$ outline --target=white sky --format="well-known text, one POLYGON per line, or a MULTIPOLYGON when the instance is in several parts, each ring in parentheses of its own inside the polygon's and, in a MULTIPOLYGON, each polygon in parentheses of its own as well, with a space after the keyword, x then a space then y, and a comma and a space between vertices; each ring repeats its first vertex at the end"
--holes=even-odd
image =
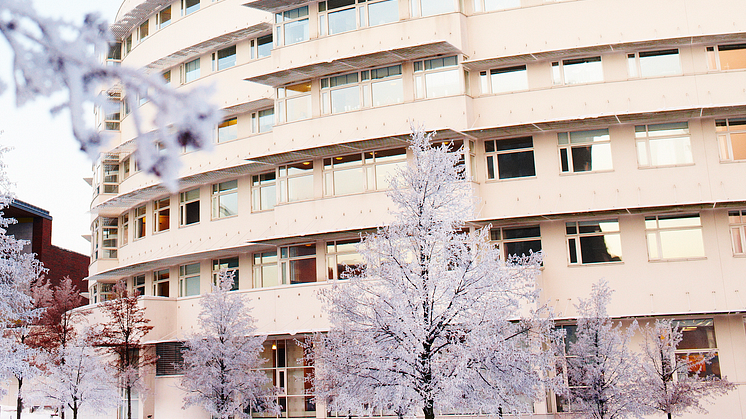
MULTIPOLYGON (((90 254, 90 243, 80 236, 90 233, 90 216, 88 212, 92 195, 91 188, 82 178, 91 177, 91 162, 73 138, 67 113, 62 113, 53 118, 49 113, 50 104, 56 103, 52 100, 38 100, 16 110, 13 87, 10 83, 12 56, 6 42, 0 38, 0 78, 8 87, 0 97, 0 145, 14 147, 4 158, 9 178, 15 184, 14 191, 18 199, 47 210, 53 218, 52 244, 85 254, 90 254)), ((41 13, 54 17, 61 17, 79 24, 86 13, 97 11, 110 22, 114 19, 122 0, 99 0, 95 1, 73 0, 64 1, 54 0, 33 0, 33 4, 41 13)))

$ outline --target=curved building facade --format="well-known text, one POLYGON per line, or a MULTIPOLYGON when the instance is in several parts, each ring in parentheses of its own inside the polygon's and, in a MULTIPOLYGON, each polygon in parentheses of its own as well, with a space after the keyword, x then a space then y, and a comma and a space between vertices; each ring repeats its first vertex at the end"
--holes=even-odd
MULTIPOLYGON (((125 0, 112 29, 118 41, 108 55, 110 63, 162 74, 165 82, 181 90, 211 84, 226 118, 216 129, 212 153, 183 150, 179 193, 171 194, 155 178, 138 171, 134 150, 135 128, 128 111, 137 105, 147 121, 150 104, 112 88, 111 101, 129 100, 118 112, 96 114, 101 128, 113 134, 111 146, 94 168, 89 296, 94 305, 108 298, 113 282, 123 280, 140 293, 153 327, 147 342, 161 359, 148 378, 149 392, 140 396, 138 418, 182 416, 178 373, 179 341, 195 329, 200 299, 221 267, 236 270, 238 292, 250 299, 259 332, 267 335, 265 370, 279 390, 284 417, 328 417, 326 407, 314 405, 303 378, 313 370, 302 362, 296 340, 328 326, 315 292, 337 279, 345 266, 361 263, 354 246, 359 236, 388 221, 387 174, 407 161, 407 140, 412 122, 437 131, 437 140, 464 147, 465 168, 480 201, 473 225, 491 225, 493 241, 507 254, 543 250, 542 295, 570 330, 577 302, 599 278, 606 278, 615 292, 610 311, 615 318, 646 320, 664 316, 680 320, 686 334, 679 356, 718 353, 704 373, 725 375, 740 386, 710 407, 712 417, 746 417, 746 336, 744 329, 746 281, 746 24, 746 3, 733 0, 317 0, 125 0)), ((561 417, 573 407, 552 394, 534 406, 536 417, 561 417)), ((188 417, 209 418, 204 412, 191 408, 188 417)))

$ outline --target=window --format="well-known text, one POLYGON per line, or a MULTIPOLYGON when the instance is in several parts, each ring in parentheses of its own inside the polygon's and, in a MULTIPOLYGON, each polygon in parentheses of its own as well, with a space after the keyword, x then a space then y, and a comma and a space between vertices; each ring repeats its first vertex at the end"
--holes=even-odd
POLYGON ((119 160, 104 160, 102 165, 103 169, 103 193, 112 194, 118 193, 119 175, 119 160))
POLYGON ((359 109, 363 107, 376 107, 403 102, 403 94, 402 69, 400 65, 386 67, 321 79, 322 103, 322 112, 326 114, 331 113, 340 113, 359 109))
POLYGON ((520 0, 474 0, 474 12, 480 12, 484 11, 486 12, 500 10, 504 10, 514 8, 518 8, 522 5, 520 0))
POLYGON ((278 389, 276 398, 272 400, 280 407, 283 417, 298 418, 311 418, 316 417, 314 398, 312 386, 314 371, 314 367, 309 363, 304 355, 304 347, 311 342, 302 337, 285 339, 272 338, 265 341, 263 350, 260 356, 263 361, 260 371, 266 374, 271 384, 278 389))
POLYGON ((389 189, 388 180, 394 173, 396 167, 402 167, 406 165, 406 148, 385 150, 355 154, 324 159, 324 196, 343 195, 368 191, 389 189))
POLYGON ((508 227, 494 228, 490 230, 491 241, 498 247, 502 258, 507 259, 512 256, 528 256, 542 250, 540 229, 539 225, 534 225, 530 226, 508 227))
POLYGON ((153 202, 154 222, 154 232, 158 232, 165 231, 169 230, 170 226, 170 198, 167 197, 153 202))
POLYGON ((104 116, 104 129, 117 131, 120 129, 121 113, 122 102, 121 101, 121 94, 117 92, 108 93, 109 98, 106 104, 102 109, 104 116))
POLYGON ((678 48, 667 50, 653 51, 634 53, 628 54, 628 73, 630 78, 644 77, 657 77, 682 74, 678 48))
POLYGON ((168 70, 162 73, 162 75, 164 80, 164 84, 169 85, 171 82, 171 70, 168 70))
POLYGON ((275 29, 274 38, 276 46, 289 45, 308 40, 309 34, 308 6, 304 6, 298 8, 275 14, 275 29))
POLYGON ((720 156, 720 161, 739 161, 746 160, 746 118, 730 118, 728 119, 716 120, 716 131, 719 144, 720 156))
POLYGON ((121 224, 121 235, 120 233, 121 241, 121 246, 125 246, 128 242, 129 230, 129 215, 130 214, 126 213, 120 217, 121 221, 120 226, 121 224))
POLYGON ((218 125, 217 132, 217 141, 218 143, 230 141, 236 139, 238 135, 237 124, 237 117, 233 117, 225 120, 218 125))
POLYGON ((125 40, 125 55, 130 53, 132 48, 132 34, 129 34, 125 40))
POLYGON ((212 218, 215 219, 228 217, 237 215, 238 209, 238 203, 237 180, 234 180, 212 185, 212 218))
POLYGON ((200 263, 192 263, 194 264, 183 265, 179 267, 179 296, 182 297, 198 295, 200 294, 200 263))
POLYGON ((485 141, 485 148, 487 163, 487 179, 505 179, 535 176, 535 169, 532 137, 522 137, 520 138, 497 140, 489 140, 485 141))
POLYGON ((608 219, 610 220, 566 222, 566 232, 568 247, 568 257, 570 264, 586 264, 610 262, 622 262, 622 253, 619 223, 617 219, 608 219))
POLYGON ((645 222, 649 261, 658 260, 700 258, 705 257, 701 222, 699 214, 685 214, 681 215, 653 216, 645 217, 645 222))
POLYGON ((169 269, 163 269, 153 273, 154 276, 153 281, 153 296, 169 297, 169 269))
POLYGON ((130 157, 126 157, 120 164, 120 171, 122 172, 122 176, 123 180, 128 178, 131 174, 131 166, 132 158, 130 157))
POLYGON ((109 43, 109 48, 107 54, 107 59, 106 66, 116 66, 120 65, 122 56, 122 42, 115 42, 110 44, 109 43))
POLYGON ((171 6, 168 6, 162 10, 158 13, 157 18, 159 29, 163 29, 171 23, 171 6))
POLYGON ((200 59, 198 58, 184 64, 184 83, 188 83, 200 77, 200 59))
POLYGON ((746 210, 736 210, 728 212, 729 221, 733 254, 736 255, 746 255, 746 210))
POLYGON ((372 26, 398 21, 398 0, 388 0, 367 2, 363 0, 329 0, 318 3, 319 11, 319 36, 336 34, 354 30, 361 27, 372 26))
POLYGON ((149 34, 149 20, 145 20, 139 27, 139 41, 142 42, 149 34))
POLYGON ((273 209, 277 202, 276 189, 276 171, 272 171, 267 173, 252 175, 252 211, 260 211, 273 209))
POLYGON ((185 226, 199 223, 200 219, 200 192, 199 187, 191 190, 180 193, 180 225, 185 226))
POLYGON ((231 291, 238 290, 239 288, 239 262, 238 257, 233 257, 231 258, 227 258, 215 260, 212 261, 212 270, 213 284, 217 284, 218 275, 221 271, 226 270, 233 273, 233 283, 231 291))
POLYGON ((236 65, 236 45, 216 51, 218 52, 212 54, 212 71, 218 71, 226 69, 232 67, 236 65))
POLYGON ((200 9, 200 0, 182 0, 181 6, 182 10, 182 16, 188 15, 200 9))
POLYGON ((118 218, 108 218, 102 217, 101 220, 102 251, 101 256, 103 258, 117 258, 118 238, 118 234, 119 230, 118 225, 118 218))
POLYGON ((340 279, 345 279, 362 274, 364 267, 364 262, 362 257, 357 250, 357 245, 361 242, 358 238, 357 239, 341 240, 327 242, 327 271, 329 280, 340 279))
POLYGON ((711 70, 727 70, 746 69, 746 44, 737 44, 735 45, 722 45, 711 47, 707 47, 708 68, 711 70))
POLYGON ((484 71, 480 72, 480 81, 482 94, 494 94, 518 91, 528 90, 528 83, 527 70, 525 65, 518 66, 484 71))
POLYGON ((269 109, 261 110, 257 112, 251 113, 252 123, 252 133, 259 133, 268 132, 272 131, 274 124, 274 107, 269 109))
POLYGON ((314 195, 313 170, 313 161, 304 161, 279 167, 280 197, 280 202, 292 202, 312 199, 314 195))
POLYGON ((271 51, 273 46, 273 39, 272 34, 250 40, 250 59, 261 58, 267 57, 271 55, 271 51))
POLYGON ((139 296, 145 295, 145 275, 139 275, 134 277, 133 278, 133 292, 137 294, 139 296))
POLYGON ((636 126, 635 130, 638 162, 639 167, 655 167, 693 164, 693 160, 688 125, 687 121, 679 123, 672 123, 636 126))
POLYGON ((552 72, 553 84, 558 85, 568 85, 586 83, 603 82, 603 72, 601 56, 593 57, 573 59, 568 59, 552 63, 552 72))
POLYGON ((420 99, 425 98, 434 98, 460 94, 461 90, 459 70, 456 56, 446 57, 414 62, 415 82, 415 86, 416 98, 420 99))
POLYGON ((134 239, 138 239, 144 237, 146 233, 146 206, 144 205, 139 207, 134 210, 134 239))
POLYGON ((316 282, 316 250, 314 242, 300 245, 281 247, 281 266, 282 284, 292 284, 316 282))
POLYGON ((175 341, 177 342, 161 342, 155 344, 156 352, 156 376, 176 375, 182 373, 184 364, 183 355, 184 344, 181 342, 175 341))
POLYGON ((561 172, 566 173, 574 173, 596 171, 607 171, 612 170, 612 163, 610 142, 610 138, 608 129, 600 129, 598 130, 581 131, 565 133, 558 133, 558 138, 561 172))
POLYGON ((100 283, 99 297, 98 301, 101 302, 108 301, 113 299, 113 289, 115 284, 111 283, 100 283))
POLYGON ((423 17, 446 13, 454 12, 458 10, 456 4, 453 0, 412 0, 410 4, 410 12, 412 17, 423 17))
POLYGON ((254 284, 255 288, 278 286, 278 276, 277 251, 271 251, 269 252, 255 253, 253 256, 254 284))
POLYGON ((715 376, 721 379, 721 372, 717 348, 713 319, 689 319, 673 321, 673 325, 681 329, 682 335, 682 339, 675 351, 676 357, 690 363, 689 375, 698 375, 701 377, 715 376), (715 356, 709 360, 711 362, 702 364, 702 360, 706 359, 711 354, 715 356))
POLYGON ((277 107, 279 115, 279 123, 290 122, 306 119, 311 118, 311 82, 309 81, 283 87, 277 89, 277 107))

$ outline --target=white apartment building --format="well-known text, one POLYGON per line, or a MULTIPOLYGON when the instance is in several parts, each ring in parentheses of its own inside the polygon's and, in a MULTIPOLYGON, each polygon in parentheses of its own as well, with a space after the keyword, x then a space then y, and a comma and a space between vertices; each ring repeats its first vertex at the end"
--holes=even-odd
MULTIPOLYGON (((327 417, 326 407, 314 404, 303 378, 314 370, 302 362, 296 339, 328 327, 315 292, 338 278, 345 266, 361 263, 354 246, 361 234, 387 222, 386 175, 407 161, 407 139, 412 121, 438 133, 436 139, 464 147, 464 165, 480 201, 473 225, 492 225, 492 238, 507 254, 543 250, 546 256, 539 286, 563 324, 572 324, 578 298, 587 296, 593 283, 605 277, 615 291, 610 313, 620 319, 675 318, 685 327, 682 357, 717 350, 717 357, 706 369, 740 385, 710 407, 710 418, 746 418, 746 115, 746 2, 733 0, 254 0, 124 0, 112 29, 118 42, 109 54, 110 63, 162 74, 166 83, 181 90, 211 84, 226 118, 216 129, 213 153, 184 151, 177 195, 169 193, 156 178, 139 172, 133 155, 135 131, 129 108, 139 105, 147 120, 151 105, 133 97, 119 112, 97 115, 100 127, 115 134, 110 149, 95 166, 92 204, 92 260, 88 281, 92 305, 107 299, 113 283, 122 279, 139 292, 154 327, 146 340, 161 357, 138 404, 138 418, 209 418, 196 407, 182 413, 178 371, 179 341, 195 329, 200 300, 220 268, 236 269, 237 291, 250 299, 259 332, 267 335, 265 369, 278 389, 284 418, 327 417)), ((572 407, 551 394, 534 406, 535 418, 568 418, 572 407)), ((120 102, 128 92, 110 91, 111 99, 120 102)))

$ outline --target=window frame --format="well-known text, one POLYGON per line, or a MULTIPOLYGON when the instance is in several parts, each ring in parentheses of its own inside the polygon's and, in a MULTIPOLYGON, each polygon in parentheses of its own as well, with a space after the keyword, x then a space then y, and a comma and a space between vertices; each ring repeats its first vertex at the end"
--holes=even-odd
POLYGON ((518 137, 484 140, 485 175, 486 181, 503 181, 528 178, 536 178, 536 163, 532 136, 526 136, 522 137, 518 137), (524 175, 501 177, 500 170, 500 156, 505 156, 521 154, 525 154, 530 152, 532 166, 531 170, 533 173, 524 175), (519 147, 500 150, 500 143, 509 141, 526 140, 530 140, 531 145, 527 147, 519 147), (489 176, 492 172, 492 177, 489 176))
POLYGON ((558 132, 558 136, 559 166, 561 175, 570 174, 613 172, 613 154, 611 148, 611 136, 608 128, 604 129, 600 129, 564 132, 558 132), (575 170, 575 165, 573 153, 573 149, 581 149, 584 148, 590 148, 591 168, 587 170, 575 170), (608 147, 609 168, 593 169, 593 146, 600 146, 602 145, 608 147), (605 135, 592 136, 593 138, 600 137, 608 137, 608 139, 587 141, 572 142, 573 134, 590 133, 596 132, 600 133, 606 131, 605 135), (567 170, 563 169, 567 166, 567 170))
POLYGON ((170 296, 170 269, 168 268, 153 271, 153 279, 152 283, 153 289, 153 296, 169 298, 170 296), (161 295, 165 288, 165 295, 161 295))
MULTIPOLYGON (((504 67, 480 71, 479 75, 480 79, 480 89, 481 95, 492 95, 505 94, 530 90, 528 80, 527 64, 514 66, 504 67), (504 89, 495 91, 496 75, 514 73, 518 72, 522 72, 524 74, 525 82, 525 87, 521 87, 517 89, 504 89)), ((524 82, 523 78, 520 82, 524 82)))
POLYGON ((118 226, 119 217, 100 217, 101 239, 101 259, 117 259, 118 255, 119 241, 118 234, 119 236, 119 224, 118 226))
POLYGON ((344 280, 349 278, 340 278, 341 275, 345 274, 347 268, 350 268, 354 272, 362 273, 365 265, 364 260, 362 256, 356 247, 360 244, 361 240, 358 236, 358 238, 330 240, 326 242, 326 268, 328 280, 344 280), (357 256, 360 262, 354 265, 340 263, 340 257, 344 258, 345 256, 350 257, 357 256), (354 249, 351 250, 349 247, 343 247, 342 246, 354 245, 354 249), (344 270, 340 271, 340 266, 345 266, 344 270))
MULTIPOLYGON (((234 217, 238 215, 238 192, 239 188, 237 179, 216 183, 212 185, 211 204, 211 219, 214 220, 234 217), (235 214, 231 214, 221 215, 220 206, 221 198, 229 196, 230 195, 235 195, 236 203, 236 210, 235 214), (221 185, 233 183, 235 182, 235 186, 229 189, 221 190, 220 191, 221 185), (215 214, 216 207, 218 214, 215 214)), ((227 188, 230 185, 226 185, 227 188)))
POLYGON ((580 85, 604 82, 603 65, 603 61, 602 56, 597 56, 572 58, 568 58, 557 61, 551 62, 552 86, 567 86, 580 85), (573 78, 568 78, 568 67, 578 65, 593 63, 598 62, 600 67, 600 77, 592 78, 588 80, 576 80, 573 78))
POLYGON ((196 3, 193 4, 187 7, 187 3, 192 0, 181 0, 181 16, 187 16, 201 9, 201 0, 196 0, 196 3))
POLYGON ((259 134, 273 131, 275 123, 275 117, 274 106, 269 108, 263 109, 251 113, 251 124, 252 134, 259 134), (265 124, 268 119, 270 123, 269 125, 265 124), (268 129, 265 128, 268 126, 268 129), (263 124, 263 120, 265 123, 263 124))
POLYGON ((539 246, 539 250, 534 250, 533 246, 529 246, 529 250, 535 253, 542 251, 541 230, 540 224, 531 224, 529 225, 518 225, 494 227, 490 229, 490 242, 500 250, 500 258, 505 261, 511 256, 522 257, 523 255, 528 256, 532 253, 519 255, 511 253, 512 254, 507 253, 506 247, 513 243, 531 243, 538 242, 539 246), (538 235, 526 235, 511 237, 506 237, 506 231, 534 230, 534 229, 538 230, 538 235))
POLYGON ((621 224, 618 218, 610 218, 608 219, 600 219, 569 221, 565 222, 565 239, 566 243, 568 266, 583 266, 605 264, 619 264, 624 263, 621 240, 621 224), (618 254, 605 253, 612 257, 610 260, 592 261, 584 261, 582 239, 585 238, 603 237, 603 242, 607 250, 609 249, 607 237, 618 237, 618 242, 619 250, 618 254), (608 223, 612 226, 616 223, 616 230, 610 230, 604 231, 601 227, 601 223, 608 223), (594 224, 598 226, 599 231, 582 232, 582 227, 594 227, 594 224), (613 257, 619 258, 615 261, 613 257))
POLYGON ((179 196, 179 226, 184 227, 199 224, 201 220, 200 188, 198 187, 193 189, 181 192, 179 196), (196 203, 197 213, 197 220, 190 223, 187 223, 190 208, 194 208, 192 205, 196 203), (196 191, 197 193, 196 198, 190 197, 190 193, 196 191))
POLYGON ((278 255, 279 253, 278 249, 259 252, 252 253, 252 259, 253 281, 254 288, 265 288, 279 286, 283 285, 280 278, 280 267, 278 255), (270 268, 274 265, 275 272, 273 284, 265 286, 265 268, 270 268))
POLYGON ((166 27, 171 24, 173 19, 172 6, 169 4, 168 6, 164 7, 156 13, 156 25, 159 31, 160 30, 166 27), (168 19, 164 21, 163 18, 167 10, 168 12, 168 19))
POLYGON ((628 77, 631 79, 639 79, 678 76, 683 75, 680 50, 677 48, 668 48, 670 49, 642 51, 639 51, 627 54, 627 61, 628 77), (669 56, 672 55, 677 55, 677 68, 673 71, 669 70, 665 72, 656 74, 643 74, 646 67, 644 61, 644 60, 648 58, 669 56))
POLYGON ((453 9, 447 10, 443 9, 441 10, 437 10, 433 13, 429 13, 425 14, 423 12, 422 1, 429 1, 427 0, 411 0, 410 3, 410 18, 421 18, 440 15, 450 13, 461 12, 461 2, 452 0, 440 0, 444 3, 450 1, 453 9))
POLYGON ((232 141, 238 139, 238 119, 236 116, 228 118, 225 119, 217 125, 215 133, 216 143, 220 144, 232 141))
POLYGON ((170 229, 170 196, 157 200, 153 200, 153 233, 159 233, 171 230, 170 229), (165 223, 165 228, 163 227, 162 223, 165 223))
POLYGON ((312 94, 312 81, 304 81, 276 88, 276 103, 274 109, 276 120, 279 124, 311 119, 313 117, 312 94), (300 117, 295 117, 289 120, 289 103, 301 103, 301 99, 306 107, 306 114, 300 117), (301 87, 308 90, 295 90, 294 87, 301 87))
MULTIPOLYGON (((337 114, 371 108, 400 104, 404 102, 404 86, 403 73, 401 64, 386 66, 321 78, 320 83, 321 110, 323 115, 337 114), (353 108, 335 111, 334 100, 335 92, 351 89, 356 87, 358 97, 357 106, 353 108), (398 82, 400 91, 395 101, 387 102, 376 105, 375 92, 376 86, 393 83, 398 82), (348 78, 354 75, 356 80, 348 82, 341 82, 342 78, 348 78), (387 74, 383 75, 385 69, 387 74), (398 73, 391 73, 398 70, 398 73)), ((387 93, 380 96, 389 97, 387 93)))
MULTIPOLYGON (((706 259, 706 249, 704 243, 703 227, 700 213, 683 213, 681 214, 666 214, 645 216, 645 229, 648 257, 648 262, 669 261, 696 260, 701 260, 706 259), (661 239, 661 233, 689 231, 695 231, 699 231, 699 235, 702 253, 699 255, 692 255, 676 257, 663 257, 664 253, 663 241, 661 239), (698 221, 698 225, 689 225, 669 227, 661 227, 660 224, 661 219, 666 220, 671 220, 689 218, 695 218, 695 215, 698 221), (653 255, 651 251, 652 244, 656 245, 655 250, 658 255, 653 255), (655 238, 655 244, 651 242, 651 236, 655 238), (653 220, 656 223, 652 224, 653 220)), ((691 246, 686 247, 691 248, 691 246)))
POLYGON ((284 285, 293 285, 318 282, 317 267, 317 254, 315 242, 308 242, 279 247, 279 262, 280 282, 284 285), (313 279, 312 281, 293 281, 294 272, 293 265, 303 261, 310 261, 313 268, 310 274, 313 279), (313 248, 313 254, 305 254, 292 256, 292 249, 300 249, 313 248))
POLYGON ((461 79, 461 67, 458 55, 438 57, 414 61, 413 65, 415 96, 415 100, 422 100, 455 96, 464 94, 464 83, 461 79), (430 76, 449 72, 454 72, 458 79, 458 83, 457 92, 452 94, 447 93, 439 94, 429 93, 427 80, 429 75, 430 76), (437 67, 432 66, 437 65, 437 67))
POLYGON ((150 29, 149 31, 150 25, 149 26, 150 21, 149 19, 150 18, 146 19, 139 25, 137 30, 138 34, 138 44, 144 41, 149 35, 150 29), (143 34, 144 31, 144 36, 143 34))
POLYGON ((746 69, 746 65, 742 67, 722 69, 721 55, 721 51, 731 51, 742 50, 746 60, 746 44, 726 44, 724 45, 715 45, 706 47, 705 51, 707 56, 708 71, 737 71, 746 69))
POLYGON ((233 45, 221 49, 216 51, 211 54, 212 60, 212 71, 216 72, 222 71, 237 65, 237 45, 233 45), (227 55, 221 58, 220 55, 225 52, 230 53, 232 49, 232 54, 227 55))
POLYGON ((715 119, 715 129, 719 147, 719 154, 720 162, 742 162, 746 161, 746 117, 740 118, 715 119), (733 147, 733 133, 744 137, 740 140, 743 144, 739 151, 739 155, 743 154, 743 158, 736 159, 733 147), (742 122, 735 125, 743 128, 737 129, 732 129, 733 125, 732 122, 742 122))
POLYGON ((272 56, 271 53, 275 46, 272 33, 252 39, 249 41, 250 49, 250 60, 256 60, 272 56), (266 45, 269 45, 269 50, 265 55, 265 48, 262 48, 266 45), (260 45, 260 41, 262 42, 260 45))
POLYGON ((714 318, 696 318, 694 319, 676 319, 672 321, 672 325, 680 329, 682 333, 682 341, 674 351, 674 356, 680 358, 686 357, 688 361, 692 356, 699 357, 705 357, 712 353, 713 357, 710 362, 699 366, 703 371, 694 371, 688 370, 688 374, 698 374, 712 368, 713 364, 717 364, 717 372, 710 374, 722 379, 722 374, 720 371, 720 364, 718 347, 714 324, 714 318), (708 337, 708 342, 707 347, 689 348, 681 348, 682 343, 688 341, 685 333, 693 332, 700 328, 711 328, 712 334, 711 333, 712 340, 709 339, 709 334, 705 332, 708 337))
POLYGON ((635 137, 638 168, 660 168, 667 167, 688 166, 695 165, 694 160, 691 143, 691 133, 688 122, 681 122, 677 123, 669 123, 638 125, 635 126, 635 137), (654 157, 653 153, 654 147, 651 146, 651 142, 666 141, 671 141, 674 140, 683 140, 680 145, 677 141, 676 146, 681 148, 685 154, 688 149, 688 156, 683 156, 691 161, 677 162, 670 164, 653 164, 654 157), (641 153, 645 153, 646 162, 641 161, 641 153), (676 131, 676 129, 683 132, 665 133, 668 131, 676 131), (686 125, 685 129, 681 125, 686 125), (671 128, 666 131, 666 127, 671 128), (652 130, 651 128, 661 128, 652 130), (661 134, 656 133, 661 131, 661 134))
POLYGON ((278 202, 278 184, 277 169, 263 173, 259 173, 252 175, 251 184, 252 212, 261 212, 273 210, 278 202), (273 190, 274 200, 270 199, 269 205, 266 209, 261 205, 263 201, 262 197, 262 192, 266 190, 273 190), (268 179, 269 175, 273 178, 268 179))
POLYGON ((136 275, 132 277, 132 289, 133 293, 139 292, 139 296, 145 295, 147 287, 145 281, 145 274, 139 274, 141 275, 136 275))
POLYGON ((142 239, 147 236, 147 216, 146 205, 142 205, 133 209, 133 222, 134 226, 133 233, 133 241, 142 239))
POLYGON ((474 13, 493 12, 521 8, 521 0, 496 0, 499 2, 512 3, 507 6, 499 7, 487 8, 487 1, 496 1, 494 0, 474 0, 473 5, 474 13))
POLYGON ((186 84, 199 79, 201 75, 201 59, 202 58, 198 57, 185 63, 181 65, 182 71, 182 84, 186 84), (194 68, 190 70, 189 68, 191 64, 195 64, 194 68))
POLYGON ((232 288, 228 291, 234 291, 238 290, 240 286, 239 265, 239 259, 238 255, 233 257, 227 257, 211 260, 212 272, 212 283, 217 286, 218 275, 224 270, 233 272, 234 276, 234 280, 232 288))
POLYGON ((399 21, 400 19, 398 8, 398 0, 374 0, 370 1, 362 0, 352 0, 349 4, 345 4, 333 8, 329 8, 329 1, 322 1, 318 3, 318 28, 317 32, 319 37, 325 36, 329 36, 370 27, 382 25, 399 21), (331 27, 329 17, 331 14, 343 12, 352 9, 355 17, 355 27, 347 30, 331 33, 331 27), (396 15, 396 19, 381 21, 380 23, 370 24, 370 5, 379 5, 387 2, 391 2, 395 5, 396 15))
MULTIPOLYGON (((389 185, 378 185, 386 180, 377 172, 384 166, 405 167, 407 163, 407 148, 392 148, 329 157, 322 159, 322 165, 324 197, 343 196, 369 192, 389 190, 389 185), (360 169, 362 184, 356 191, 344 193, 337 192, 337 174, 360 169), (344 159, 344 157, 360 156, 357 164, 348 166, 349 162, 335 163, 344 159)), ((344 179, 344 175, 339 175, 344 179)))
POLYGON ((310 39, 310 5, 298 7, 274 13, 274 26, 273 39, 275 47, 287 46, 307 41, 310 39), (297 26, 302 28, 303 35, 300 40, 295 40, 287 44, 286 29, 287 25, 297 26), (301 24, 305 21, 305 25, 301 24), (293 16, 297 13, 297 16, 293 16))
POLYGON ((731 241, 731 247, 733 252, 733 256, 738 257, 746 256, 746 209, 728 210, 729 234, 731 241))
MULTIPOLYGON (((278 185, 278 202, 283 204, 287 203, 307 201, 315 199, 314 183, 314 160, 307 160, 298 162, 286 164, 278 167, 278 173, 277 177, 278 185), (305 184, 307 193, 298 198, 291 199, 291 189, 295 190, 297 188, 290 186, 297 183, 307 182, 310 177, 310 189, 305 184), (295 173, 291 173, 291 169, 302 170, 302 172, 295 173), (302 166, 310 166, 306 170, 302 166)), ((304 185, 300 185, 297 189, 302 190, 304 185)))
POLYGON ((201 286, 200 280, 201 276, 200 273, 201 269, 199 261, 194 263, 179 265, 179 298, 186 297, 197 296, 201 294, 200 290, 201 286), (194 281, 196 277, 197 285, 197 293, 188 293, 189 287, 194 281), (188 269, 193 269, 196 265, 196 272, 188 269))

